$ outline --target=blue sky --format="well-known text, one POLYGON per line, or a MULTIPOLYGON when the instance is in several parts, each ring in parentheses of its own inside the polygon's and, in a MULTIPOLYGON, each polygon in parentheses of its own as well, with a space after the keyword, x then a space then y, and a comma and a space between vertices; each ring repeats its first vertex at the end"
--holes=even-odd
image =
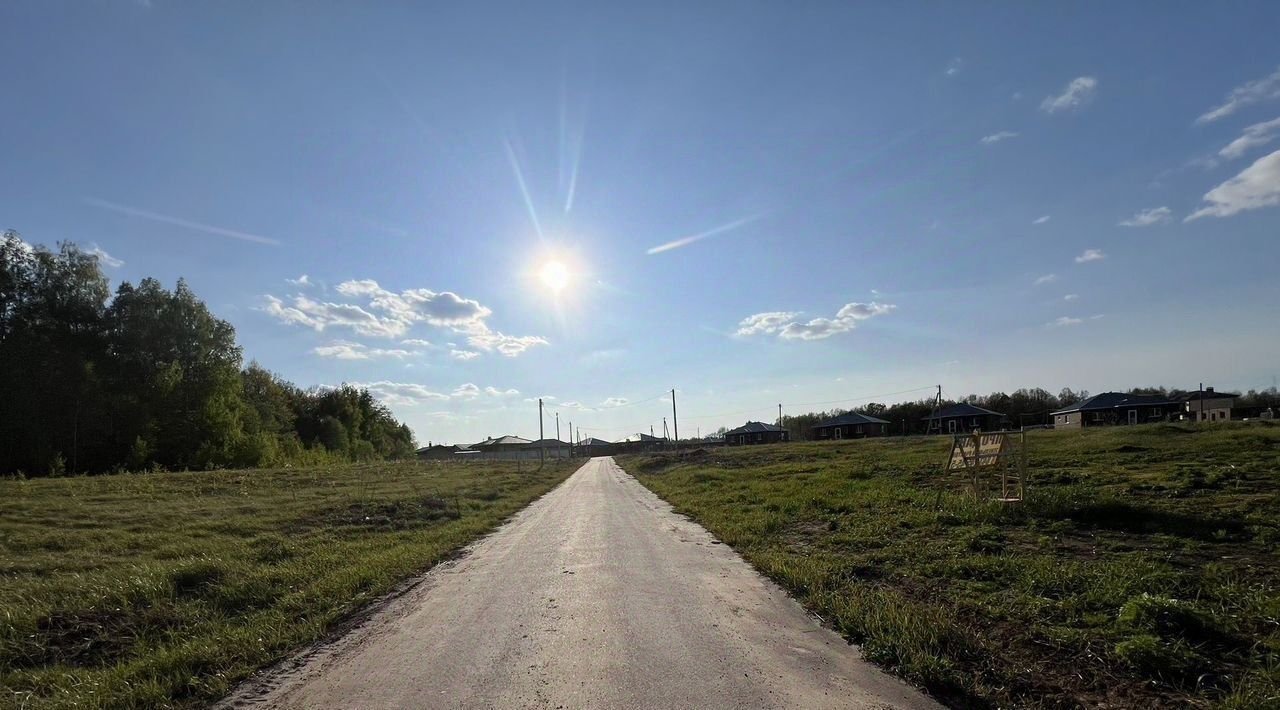
POLYGON ((0 188, 3 222, 38 244, 69 240, 99 248, 112 281, 182 277, 235 329, 248 357, 304 386, 354 382, 370 387, 426 441, 472 442, 491 434, 537 435, 536 396, 583 432, 609 439, 663 425, 666 389, 678 389, 681 435, 812 409, 922 396, 936 382, 950 395, 1037 386, 1101 390, 1151 384, 1245 388, 1272 385, 1280 336, 1280 52, 1276 3, 1091 3, 671 4, 182 3, 6 3, 0 10, 0 188))

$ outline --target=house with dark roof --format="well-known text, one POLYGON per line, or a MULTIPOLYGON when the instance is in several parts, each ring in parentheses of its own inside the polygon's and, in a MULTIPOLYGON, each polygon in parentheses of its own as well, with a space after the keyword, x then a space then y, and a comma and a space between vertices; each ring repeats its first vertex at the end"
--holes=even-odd
POLYGON ((970 404, 962 402, 947 406, 923 419, 926 425, 926 431, 936 431, 947 434, 967 433, 977 431, 999 431, 1008 424, 1008 417, 1004 414, 970 404))
POLYGON ((1094 426, 1137 424, 1164 421, 1172 417, 1180 416, 1184 409, 1184 403, 1161 395, 1128 394, 1115 392, 1109 392, 1096 395, 1051 413, 1055 428, 1076 428, 1094 426))
POLYGON ((613 450, 613 443, 608 441, 593 437, 589 437, 580 441, 576 444, 576 448, 582 455, 592 457, 610 455, 613 450))
POLYGON ((815 440, 848 439, 875 436, 884 436, 888 434, 889 421, 854 412, 848 412, 822 422, 812 427, 812 435, 815 440))
POLYGON ((571 443, 552 438, 544 438, 546 439, 535 440, 526 445, 526 448, 532 451, 534 456, 540 458, 545 455, 546 458, 570 458, 573 454, 573 448, 571 443))
POLYGON ((1235 400, 1240 394, 1216 392, 1212 386, 1202 390, 1198 390, 1189 394, 1184 398, 1185 406, 1185 417, 1191 421, 1231 421, 1235 400))
POLYGON ((538 458, 538 452, 534 449, 531 454, 527 448, 530 440, 515 436, 508 435, 499 437, 490 437, 466 448, 478 452, 476 456, 486 459, 507 460, 538 458))
POLYGON ((748 422, 742 426, 729 431, 724 434, 725 444, 732 446, 739 445, 776 443, 789 441, 789 435, 787 430, 780 426, 758 422, 748 422))
POLYGON ((626 453, 640 451, 647 451, 659 449, 667 443, 667 439, 643 433, 637 433, 614 442, 615 452, 622 453, 626 453))
POLYGON ((420 460, 445 460, 454 458, 458 456, 458 452, 463 450, 463 447, 456 445, 442 445, 430 445, 426 447, 419 448, 416 452, 416 457, 420 460))

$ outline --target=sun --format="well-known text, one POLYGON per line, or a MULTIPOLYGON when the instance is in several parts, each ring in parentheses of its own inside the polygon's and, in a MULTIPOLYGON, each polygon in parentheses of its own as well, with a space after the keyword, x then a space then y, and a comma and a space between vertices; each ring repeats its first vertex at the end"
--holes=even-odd
POLYGON ((538 272, 538 276, 543 285, 553 292, 558 293, 565 289, 569 284, 571 277, 570 270, 564 262, 555 259, 544 262, 538 272))

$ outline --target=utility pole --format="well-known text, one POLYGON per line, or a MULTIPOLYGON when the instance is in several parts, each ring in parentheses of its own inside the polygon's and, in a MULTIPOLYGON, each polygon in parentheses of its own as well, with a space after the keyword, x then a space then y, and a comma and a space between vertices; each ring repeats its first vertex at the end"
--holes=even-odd
POLYGON ((1199 420, 1202 421, 1204 420, 1204 390, 1203 381, 1199 385, 1199 420))
POLYGON ((671 391, 672 397, 672 408, 673 412, 672 421, 674 432, 674 439, 677 446, 679 441, 678 430, 678 421, 676 411, 676 391, 673 387, 671 391))
POLYGON ((778 405, 778 425, 781 429, 782 425, 783 416, 782 413, 782 405, 780 402, 778 405))
POLYGON ((556 438, 558 442, 560 439, 560 432, 559 419, 558 412, 555 413, 556 431, 556 438))
POLYGON ((545 463, 545 443, 543 429, 543 401, 540 397, 538 401, 539 411, 539 428, 540 460, 541 463, 545 463))
POLYGON ((664 415, 663 420, 663 429, 664 433, 663 438, 669 440, 669 437, 666 417, 664 415))

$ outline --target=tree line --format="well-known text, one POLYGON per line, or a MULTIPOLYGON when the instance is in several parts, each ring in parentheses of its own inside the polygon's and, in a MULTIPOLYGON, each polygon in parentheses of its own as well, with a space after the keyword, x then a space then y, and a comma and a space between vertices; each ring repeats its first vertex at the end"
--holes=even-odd
POLYGON ((304 390, 253 363, 245 367, 232 325, 214 316, 181 279, 171 292, 154 278, 121 283, 113 295, 95 256, 66 241, 55 251, 27 244, 11 229, 0 238, 0 472, 38 475, 156 469, 173 470, 263 466, 335 460, 360 460, 412 456, 415 446, 412 433, 366 390, 349 387, 304 390))

